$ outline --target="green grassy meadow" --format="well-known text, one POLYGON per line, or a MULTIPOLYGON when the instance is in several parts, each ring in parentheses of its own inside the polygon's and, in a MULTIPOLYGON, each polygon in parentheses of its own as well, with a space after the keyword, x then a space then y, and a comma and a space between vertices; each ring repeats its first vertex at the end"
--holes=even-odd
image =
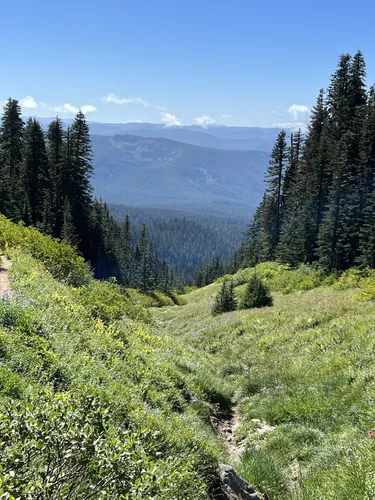
MULTIPOLYGON (((270 264, 259 267, 271 287, 281 291, 273 292, 274 306, 266 308, 232 312, 213 317, 210 309, 219 286, 215 284, 185 295, 186 306, 178 308, 165 308, 155 311, 156 331, 176 338, 193 353, 193 361, 181 359, 179 366, 189 379, 197 383, 209 401, 223 407, 233 405, 238 409, 242 424, 236 432, 236 440, 246 445, 241 460, 232 456, 232 463, 249 482, 257 487, 269 499, 360 499, 375 498, 373 471, 375 467, 375 441, 368 436, 375 423, 374 401, 375 397, 375 304, 371 301, 358 301, 374 281, 370 278, 360 278, 360 272, 349 272, 339 279, 320 276, 320 283, 310 279, 314 271, 277 269, 277 265, 270 264), (269 425, 272 431, 259 434, 254 418, 269 425), (306 290, 291 291, 290 282, 296 288, 313 288, 306 290), (367 289, 358 294, 358 286, 367 289)), ((241 283, 241 275, 253 272, 248 270, 237 274, 234 279, 241 283)), ((238 296, 243 292, 243 284, 237 287, 238 296)))
POLYGON ((212 316, 212 305, 222 280, 199 290, 190 289, 181 299, 156 294, 144 295, 135 290, 125 290, 114 282, 97 282, 81 257, 64 244, 0 217, 0 252, 13 260, 10 276, 12 291, 0 300, 0 499, 88 499, 197 500, 214 499, 218 488, 218 463, 229 463, 268 500, 280 499, 317 500, 375 499, 375 441, 370 432, 375 425, 375 278, 373 270, 350 270, 342 275, 327 275, 312 267, 302 266, 295 270, 271 262, 237 272, 233 279, 239 299, 250 277, 256 272, 272 290, 273 306, 212 316), (229 446, 224 437, 213 433, 211 418, 227 420, 234 415, 236 420, 234 442, 229 446))

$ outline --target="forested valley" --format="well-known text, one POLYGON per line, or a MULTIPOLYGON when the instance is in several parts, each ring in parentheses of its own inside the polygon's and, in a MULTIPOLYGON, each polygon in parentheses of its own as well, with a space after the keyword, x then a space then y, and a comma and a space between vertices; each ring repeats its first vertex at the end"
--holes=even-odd
MULTIPOLYGON (((247 220, 242 218, 197 214, 157 208, 133 207, 118 205, 109 205, 110 213, 119 221, 124 220, 128 214, 132 223, 132 242, 136 242, 145 223, 149 231, 152 247, 156 249, 159 257, 166 260, 175 271, 184 284, 201 283, 202 267, 219 265, 219 273, 215 273, 215 278, 218 277, 223 268, 237 270, 236 265, 229 267, 246 231, 247 225, 247 220)), ((210 281, 208 277, 206 284, 210 281)))
POLYGON ((367 88, 365 62, 362 53, 342 55, 327 90, 320 90, 307 130, 280 130, 265 177, 265 194, 241 241, 243 222, 225 218, 212 219, 141 207, 111 206, 94 198, 91 186, 92 156, 88 123, 81 111, 66 130, 57 117, 45 131, 34 117, 24 123, 18 102, 11 98, 5 103, 0 134, 0 499, 90 500, 373 500, 375 496, 375 325, 375 87, 367 88))

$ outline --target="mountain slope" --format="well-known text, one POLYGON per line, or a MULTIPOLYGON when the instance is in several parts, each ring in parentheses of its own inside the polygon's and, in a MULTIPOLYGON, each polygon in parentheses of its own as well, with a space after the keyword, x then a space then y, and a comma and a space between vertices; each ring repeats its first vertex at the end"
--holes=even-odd
POLYGON ((86 263, 66 244, 42 235, 35 229, 16 225, 0 215, 0 256, 6 251, 13 263, 10 272, 11 291, 0 299, 0 338, 1 352, 0 375, 0 492, 1 498, 58 499, 91 499, 208 500, 219 485, 218 462, 222 447, 194 407, 210 405, 199 385, 177 367, 181 359, 189 359, 191 354, 173 341, 152 336, 150 332, 151 311, 145 308, 153 303, 153 299, 134 290, 125 291, 115 283, 94 280, 86 263))
POLYGON ((252 208, 258 204, 263 192, 263 177, 269 158, 267 153, 260 151, 226 151, 195 146, 160 138, 146 138, 129 135, 117 135, 112 137, 92 135, 95 173, 93 183, 96 194, 111 203, 157 206, 161 205, 178 207, 202 204, 210 206, 221 205, 232 207, 234 211, 240 207, 252 208))

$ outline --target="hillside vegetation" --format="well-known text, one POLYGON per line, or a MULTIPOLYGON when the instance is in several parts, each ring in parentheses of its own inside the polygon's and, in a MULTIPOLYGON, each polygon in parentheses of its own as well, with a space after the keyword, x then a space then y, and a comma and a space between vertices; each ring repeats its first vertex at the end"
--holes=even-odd
POLYGON ((375 444, 373 440, 375 383, 374 374, 374 352, 375 274, 369 270, 350 270, 340 276, 305 266, 294 270, 273 262, 240 271, 231 278, 239 300, 254 273, 272 290, 273 306, 212 316, 211 309, 222 280, 184 295, 185 306, 155 307, 170 302, 160 294, 148 295, 107 282, 95 281, 86 263, 68 245, 0 218, 0 251, 13 261, 10 275, 12 291, 0 298, 0 494, 5 498, 41 498, 198 499, 219 498, 218 463, 229 462, 268 499, 329 500, 374 498, 375 444), (226 443, 230 428, 235 438, 226 443))
MULTIPOLYGON (((213 317, 211 311, 220 282, 184 295, 187 305, 181 308, 164 308, 155 312, 158 334, 171 335, 190 348, 194 359, 180 359, 180 368, 199 379, 204 392, 224 420, 236 416, 241 422, 234 435, 238 453, 232 454, 232 462, 249 482, 254 485, 269 499, 337 500, 375 498, 375 446, 371 432, 375 421, 374 402, 375 389, 374 368, 374 351, 375 343, 374 320, 375 306, 373 302, 375 278, 373 272, 349 271, 340 277, 323 273, 305 266, 293 271, 286 266, 266 263, 258 266, 255 272, 271 287, 274 303, 272 307, 232 312, 213 317)), ((249 268, 236 274, 233 279, 238 299, 242 296, 247 281, 255 271, 249 268)))
POLYGON ((191 408, 191 401, 199 402, 203 397, 199 384, 181 374, 177 366, 178 358, 190 359, 190 353, 170 339, 150 334, 151 313, 147 308, 159 302, 134 290, 122 290, 118 285, 94 280, 86 264, 65 244, 39 234, 36 230, 14 225, 2 217, 0 221, 0 253, 5 252, 13 261, 10 275, 12 291, 0 298, 0 498, 59 498, 200 499, 207 498, 217 484, 217 456, 220 448, 191 408))

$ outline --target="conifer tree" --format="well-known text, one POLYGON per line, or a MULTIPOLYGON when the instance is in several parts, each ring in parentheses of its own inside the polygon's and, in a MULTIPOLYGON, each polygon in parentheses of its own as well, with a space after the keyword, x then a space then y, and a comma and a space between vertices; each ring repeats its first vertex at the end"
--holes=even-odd
POLYGON ((21 116, 21 108, 17 100, 9 98, 5 104, 3 109, 1 133, 0 134, 0 174, 1 178, 0 187, 0 212, 17 221, 21 219, 24 203, 22 179, 23 143, 24 123, 21 116))
POLYGON ((70 129, 68 139, 69 140, 66 164, 68 171, 63 174, 67 176, 67 184, 68 188, 66 194, 67 195, 71 206, 74 223, 81 241, 80 246, 84 254, 88 251, 87 244, 89 237, 89 221, 92 198, 92 187, 90 181, 93 169, 91 162, 92 158, 92 150, 88 124, 82 111, 79 111, 76 116, 70 129))
POLYGON ((241 300, 239 306, 240 309, 246 309, 263 307, 272 305, 273 301, 272 297, 268 288, 264 283, 262 279, 255 273, 250 279, 246 287, 244 295, 241 300))
POLYGON ((362 55, 358 52, 353 59, 348 55, 341 56, 338 69, 333 76, 329 93, 329 102, 330 132, 335 141, 330 150, 331 158, 332 180, 329 198, 326 213, 322 222, 318 237, 319 243, 318 253, 320 262, 324 267, 331 268, 345 269, 353 264, 357 258, 361 217, 360 168, 361 162, 359 145, 364 116, 364 107, 366 103, 365 85, 364 80, 366 72, 362 55))
POLYGON ((285 173, 285 179, 283 187, 283 216, 279 241, 276 250, 275 255, 283 261, 293 264, 304 259, 303 251, 304 245, 300 238, 304 234, 303 229, 302 206, 306 201, 301 199, 300 192, 302 188, 301 181, 301 161, 303 146, 303 138, 300 129, 295 134, 291 134, 289 154, 288 162, 285 173))
POLYGON ((216 315, 235 310, 237 306, 237 300, 235 294, 235 290, 233 280, 224 280, 215 298, 214 304, 212 310, 212 314, 216 315))
POLYGON ((51 188, 51 179, 49 175, 48 168, 44 133, 40 124, 35 118, 29 118, 26 125, 24 136, 24 160, 23 185, 29 200, 29 205, 31 212, 31 221, 34 226, 40 226, 45 216, 46 210, 51 210, 53 206, 46 207, 46 199, 49 199, 51 188))
POLYGON ((254 214, 245 237, 244 248, 244 266, 249 267, 253 267, 259 263, 260 259, 263 254, 261 247, 261 223, 262 213, 264 205, 264 197, 262 201, 257 208, 254 214))
POLYGON ((267 186, 266 193, 262 209, 261 224, 261 250, 263 254, 261 260, 268 260, 273 258, 275 254, 275 248, 279 241, 283 216, 283 187, 289 151, 286 141, 286 133, 283 129, 278 135, 275 145, 271 154, 270 164, 266 176, 266 182, 267 186))
POLYGON ((54 220, 52 231, 54 236, 60 236, 63 217, 63 209, 65 197, 69 194, 65 191, 64 171, 64 167, 66 160, 66 150, 65 135, 62 122, 58 117, 50 123, 48 127, 46 149, 47 149, 48 167, 49 173, 51 180, 51 193, 50 197, 51 203, 51 216, 54 220))
POLYGON ((360 228, 359 249, 357 263, 367 266, 375 267, 375 86, 370 87, 368 102, 361 140, 361 162, 362 168, 361 172, 360 193, 360 202, 362 219, 360 228))

